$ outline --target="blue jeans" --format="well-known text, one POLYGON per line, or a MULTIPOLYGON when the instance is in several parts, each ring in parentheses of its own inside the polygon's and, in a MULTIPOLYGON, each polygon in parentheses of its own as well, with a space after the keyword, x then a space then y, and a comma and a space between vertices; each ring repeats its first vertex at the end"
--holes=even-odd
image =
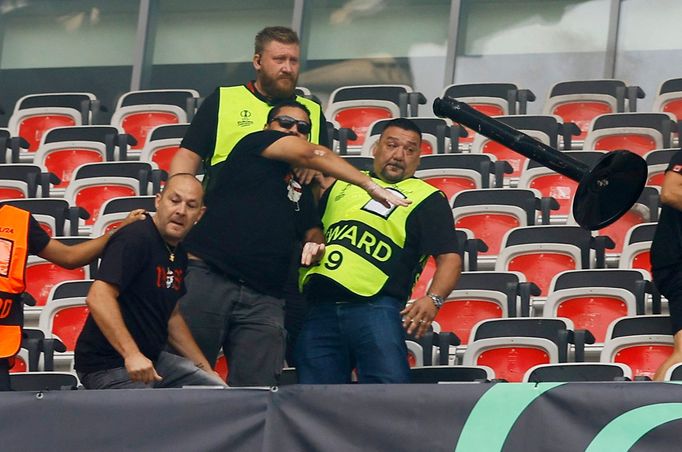
POLYGON ((355 367, 359 383, 409 383, 409 369, 405 342, 406 334, 402 326, 400 312, 405 302, 392 297, 382 296, 367 302, 316 303, 311 308, 298 339, 296 349, 296 367, 300 384, 342 384, 351 382, 351 372, 355 367))
POLYGON ((155 370, 164 379, 158 382, 147 384, 131 380, 125 367, 121 367, 88 373, 78 372, 79 379, 86 389, 138 389, 161 388, 181 388, 185 386, 225 386, 221 379, 200 369, 191 360, 163 351, 154 363, 155 370))

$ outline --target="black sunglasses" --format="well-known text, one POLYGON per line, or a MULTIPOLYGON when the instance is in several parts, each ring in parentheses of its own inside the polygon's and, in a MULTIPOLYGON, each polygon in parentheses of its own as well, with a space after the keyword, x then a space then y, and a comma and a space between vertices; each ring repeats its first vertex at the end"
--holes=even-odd
POLYGON ((288 130, 292 128, 295 124, 299 133, 306 135, 311 132, 311 124, 304 121, 298 120, 287 115, 283 115, 274 117, 271 121, 277 121, 280 126, 288 130))

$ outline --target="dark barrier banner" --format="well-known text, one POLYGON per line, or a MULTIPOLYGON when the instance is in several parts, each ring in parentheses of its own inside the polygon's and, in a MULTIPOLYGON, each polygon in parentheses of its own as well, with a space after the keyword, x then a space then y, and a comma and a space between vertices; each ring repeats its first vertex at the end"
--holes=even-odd
POLYGON ((458 451, 638 451, 676 451, 682 448, 682 385, 643 382, 622 383, 508 384, 378 385, 317 386, 289 386, 276 389, 242 389, 222 390, 200 389, 171 390, 69 391, 45 393, 0 393, 0 451, 122 451, 458 451))

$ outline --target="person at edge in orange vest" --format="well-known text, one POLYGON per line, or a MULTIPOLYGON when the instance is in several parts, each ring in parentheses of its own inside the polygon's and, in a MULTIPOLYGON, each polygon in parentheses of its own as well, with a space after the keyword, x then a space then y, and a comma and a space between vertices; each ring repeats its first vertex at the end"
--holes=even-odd
MULTIPOLYGON (((9 370, 14 364, 14 358, 21 346, 23 321, 23 306, 21 295, 25 289, 25 271, 28 256, 32 254, 69 269, 80 267, 91 262, 100 255, 114 230, 99 237, 73 246, 68 246, 52 238, 42 229, 37 221, 29 212, 10 205, 3 205, 0 209, 0 391, 10 390, 9 370)), ((131 212, 120 227, 145 218, 145 212, 142 208, 131 212)))

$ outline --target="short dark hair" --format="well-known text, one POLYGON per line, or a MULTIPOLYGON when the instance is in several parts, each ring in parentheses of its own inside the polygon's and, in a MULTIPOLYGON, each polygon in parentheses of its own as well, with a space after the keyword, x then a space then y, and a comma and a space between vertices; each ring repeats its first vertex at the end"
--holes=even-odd
POLYGON ((406 118, 400 117, 391 120, 387 122, 382 130, 382 136, 384 131, 390 127, 396 127, 404 130, 416 132, 418 135, 421 142, 422 137, 422 132, 415 122, 406 118))
POLYGON ((269 124, 279 112, 282 108, 287 107, 291 107, 298 108, 306 113, 310 121, 311 119, 311 113, 309 109, 303 104, 295 100, 286 100, 275 104, 268 113, 267 118, 267 124, 269 124))
POLYGON ((273 41, 285 44, 295 44, 299 45, 300 43, 298 36, 295 31, 287 27, 281 26, 270 26, 272 27, 267 27, 258 32, 255 37, 254 52, 256 54, 261 54, 267 44, 273 41))

